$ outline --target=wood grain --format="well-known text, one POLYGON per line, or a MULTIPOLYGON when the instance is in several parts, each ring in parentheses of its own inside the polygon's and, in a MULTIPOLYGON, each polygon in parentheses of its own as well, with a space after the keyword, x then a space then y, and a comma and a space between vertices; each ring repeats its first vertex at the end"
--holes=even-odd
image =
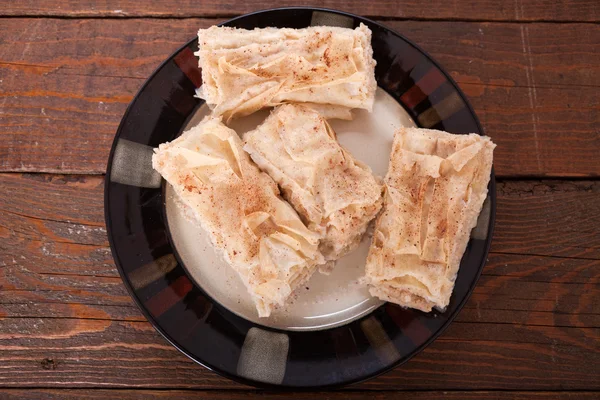
MULTIPOLYGON (((549 181, 504 181, 497 184, 498 199, 496 227, 492 248, 492 252, 508 254, 600 260, 600 181, 549 181)), ((106 246, 103 210, 103 177, 97 176, 44 175, 4 173, 0 175, 0 234, 5 240, 17 240, 21 237, 54 245, 79 245, 94 253, 97 247, 106 246)), ((52 256, 53 249, 41 246, 39 252, 43 255, 52 256)), ((90 266, 88 273, 106 273, 96 267, 90 266)), ((17 253, 0 253, 10 261, 17 253)), ((66 263, 61 272, 69 272, 70 265, 66 263)), ((14 252, 23 248, 14 242, 14 252)), ((104 260, 101 255, 95 262, 104 260)))
POLYGON ((501 182, 498 187, 497 229, 494 235, 493 251, 517 254, 533 254, 596 259, 600 258, 600 203, 597 198, 600 194, 600 181, 558 181, 530 182, 501 182))
MULTIPOLYGON (((120 387, 124 386, 144 388, 236 388, 243 387, 194 364, 161 338, 147 322, 140 322, 63 318, 5 318, 0 323, 0 345, 3 367, 0 373, 0 385, 26 387, 120 387)), ((598 330, 555 327, 530 327, 513 324, 488 324, 455 322, 444 335, 406 365, 370 382, 355 386, 356 389, 435 390, 570 390, 599 390, 600 386, 595 378, 599 371, 599 363, 595 355, 598 342, 598 330)))
MULTIPOLYGON (((46 19, 14 19, 0 19, 0 112, 2 116, 0 123, 0 171, 76 173, 103 173, 113 135, 128 103, 150 72, 174 50, 192 37, 198 27, 210 25, 220 20, 200 19, 167 20, 147 19, 108 20, 46 19)), ((598 87, 600 73, 600 24, 522 24, 504 23, 388 21, 386 24, 413 39, 445 66, 462 87, 474 106, 486 131, 499 145, 496 151, 495 168, 499 176, 534 176, 583 177, 600 175, 600 164, 595 161, 600 148, 600 93, 598 87)))
POLYGON ((469 399, 498 400, 508 399, 513 400, 536 399, 545 400, 574 400, 597 399, 598 392, 571 392, 567 391, 553 392, 490 391, 410 391, 394 392, 390 391, 366 392, 352 392, 348 391, 336 392, 309 392, 295 393, 291 392, 281 393, 268 392, 253 390, 244 391, 238 390, 214 391, 188 390, 136 390, 118 389, 114 390, 96 389, 92 391, 79 389, 0 389, 0 396, 7 400, 29 399, 33 397, 48 400, 61 399, 59 400, 79 399, 83 397, 93 399, 111 399, 134 400, 170 399, 175 398, 179 400, 196 399, 222 400, 227 399, 233 400, 255 398, 270 400, 317 398, 321 400, 335 400, 340 399, 357 400, 361 399, 384 400, 400 399, 407 400, 423 400, 434 399, 457 400, 469 399))
MULTIPOLYGON (((118 387, 199 389, 242 388, 192 363, 160 337, 133 304, 121 282, 108 251, 103 224, 102 176, 88 176, 17 174, 0 174, 0 360, 0 386, 41 387, 118 387)), ((470 300, 457 319, 437 341, 403 367, 354 389, 450 390, 487 389, 518 390, 600 390, 600 382, 593 378, 600 372, 596 351, 600 343, 600 308, 596 300, 600 294, 600 255, 597 239, 600 235, 600 182, 535 181, 531 182, 508 181, 498 184, 498 216, 493 249, 483 275, 470 300), (584 243, 568 232, 584 232, 584 243)), ((50 391, 47 396, 58 396, 68 392, 50 391)))
MULTIPOLYGON (((600 274, 600 262, 596 260, 577 260, 565 258, 531 257, 513 255, 509 256, 492 253, 482 277, 471 299, 459 317, 458 321, 496 324, 514 323, 535 326, 559 326, 579 328, 600 328, 600 313, 594 300, 599 294, 598 281, 600 274), (507 270, 507 275, 498 275, 494 272, 501 269, 507 270), (540 278, 541 273, 549 274, 547 278, 540 278)), ((53 258, 41 258, 32 263, 30 258, 23 259, 19 256, 13 261, 3 257, 0 265, 9 262, 0 268, 0 284, 2 288, 0 295, 0 316, 36 318, 48 317, 105 318, 143 320, 135 308, 120 280, 117 276, 88 275, 84 272, 64 274, 53 272, 61 265, 53 258)), ((94 259, 94 255, 82 256, 83 268, 94 259)), ((106 269, 112 274, 117 274, 113 263, 108 260, 106 269)))
MULTIPOLYGON (((477 288, 455 321, 443 335, 409 363, 377 379, 333 393, 282 393, 258 391, 229 381, 193 363, 165 341, 144 318, 122 284, 108 247, 103 212, 103 176, 109 148, 124 110, 146 78, 172 52, 195 35, 196 30, 240 14, 266 8, 303 4, 297 0, 242 2, 234 0, 162 0, 142 3, 131 0, 72 1, 68 0, 6 0, 0 8, 0 399, 164 399, 240 399, 244 398, 391 399, 597 399, 600 393, 600 302, 600 181, 534 180, 499 181, 497 221, 492 250, 477 288)), ((495 170, 500 178, 597 178, 600 174, 597 154, 600 149, 600 4, 597 0, 533 1, 403 0, 358 1, 324 0, 317 6, 335 8, 378 19, 419 44, 448 70, 469 98, 487 132, 499 146, 495 153, 495 170)))
POLYGON ((292 0, 243 2, 232 0, 223 1, 161 0, 146 4, 129 0, 79 1, 74 3, 67 0, 20 1, 16 0, 7 0, 0 15, 38 16, 99 17, 103 16, 118 17, 176 17, 233 16, 267 8, 291 6, 313 6, 337 9, 371 17, 387 17, 409 19, 423 19, 427 20, 446 19, 528 21, 598 21, 600 17, 600 8, 595 0, 569 0, 558 2, 548 0, 533 2, 522 1, 510 2, 500 2, 489 0, 482 0, 474 4, 465 0, 420 2, 416 0, 394 1, 327 0, 309 3, 297 0, 292 0))

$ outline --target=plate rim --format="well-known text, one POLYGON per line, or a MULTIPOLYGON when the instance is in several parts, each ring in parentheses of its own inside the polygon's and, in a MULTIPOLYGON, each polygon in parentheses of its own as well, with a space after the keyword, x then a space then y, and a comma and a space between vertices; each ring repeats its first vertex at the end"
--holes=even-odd
MULTIPOLYGON (((140 87, 128 105, 115 133, 107 161, 104 184, 104 211, 108 242, 115 265, 126 289, 142 314, 153 327, 171 345, 194 362, 209 370, 235 382, 255 387, 267 389, 274 389, 282 391, 298 391, 331 390, 367 381, 382 375, 404 364, 420 353, 446 331, 470 298, 480 278, 487 261, 495 227, 497 201, 496 196, 496 184, 494 168, 491 170, 488 194, 490 198, 490 216, 483 256, 480 265, 466 294, 458 304, 454 313, 449 316, 444 324, 425 341, 408 355, 376 371, 358 378, 350 379, 330 384, 307 386, 298 386, 268 383, 247 378, 227 372, 218 367, 197 359, 167 334, 146 308, 138 297, 129 281, 115 248, 109 206, 112 163, 117 143, 124 125, 134 104, 144 90, 166 64, 170 62, 173 58, 197 39, 195 37, 178 48, 169 56, 157 66, 140 87)), ((413 47, 431 62, 453 86, 473 118, 481 136, 486 135, 478 117, 463 91, 451 76, 431 55, 410 39, 393 29, 372 19, 341 10, 320 7, 302 6, 289 6, 263 9, 240 15, 221 22, 215 25, 222 26, 253 15, 276 11, 293 11, 298 10, 327 12, 358 19, 368 22, 394 34, 413 47)), ((355 321, 362 320, 389 303, 385 303, 355 321)), ((252 323, 271 331, 288 331, 276 329, 252 323)))

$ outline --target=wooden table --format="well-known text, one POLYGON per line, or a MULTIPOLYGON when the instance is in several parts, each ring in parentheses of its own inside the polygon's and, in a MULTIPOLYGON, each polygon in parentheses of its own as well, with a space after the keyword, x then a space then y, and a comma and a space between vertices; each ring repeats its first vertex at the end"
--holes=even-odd
MULTIPOLYGON (((254 389, 231 382, 193 363, 167 343, 142 316, 123 287, 108 248, 103 212, 103 176, 111 142, 124 110, 144 80, 170 53, 195 35, 196 30, 242 13, 268 7, 301 4, 295 1, 167 0, 144 2, 129 0, 79 1, 59 0, 7 0, 0 6, 0 322, 0 398, 205 398, 209 399, 246 398, 254 389)), ((380 20, 418 43, 447 69, 469 97, 488 135, 498 144, 494 159, 498 182, 497 224, 489 260, 472 298, 449 329, 427 349, 404 366, 374 380, 314 398, 389 399, 399 390, 403 398, 585 399, 600 398, 600 64, 600 3, 596 0, 530 1, 404 0, 322 0, 317 5, 345 10, 380 20)), ((288 394, 262 393, 262 398, 287 398, 288 394)))

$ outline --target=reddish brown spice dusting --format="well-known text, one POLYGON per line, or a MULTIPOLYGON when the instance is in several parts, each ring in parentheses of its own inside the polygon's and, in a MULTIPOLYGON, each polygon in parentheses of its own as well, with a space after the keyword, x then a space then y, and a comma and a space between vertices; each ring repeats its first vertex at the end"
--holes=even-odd
POLYGON ((323 59, 328 68, 329 66, 330 68, 332 59, 331 61, 329 54, 329 48, 328 48, 324 51, 323 58, 323 59))

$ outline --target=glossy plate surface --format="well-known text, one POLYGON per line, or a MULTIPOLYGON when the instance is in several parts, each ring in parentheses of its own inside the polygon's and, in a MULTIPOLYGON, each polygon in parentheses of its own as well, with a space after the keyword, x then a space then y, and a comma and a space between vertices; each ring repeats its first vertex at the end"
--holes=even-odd
MULTIPOLYGON (((229 378, 252 385, 266 387, 309 388, 335 387, 371 378, 408 360, 436 338, 456 315, 468 298, 483 268, 491 240, 495 209, 495 183, 492 177, 486 202, 463 258, 450 304, 445 312, 424 313, 386 304, 344 325, 328 329, 304 331, 271 328, 241 317, 210 297, 192 278, 172 242, 166 214, 167 195, 163 181, 151 168, 152 148, 177 137, 203 104, 202 100, 194 97, 195 89, 201 85, 201 74, 193 53, 198 48, 195 38, 175 53, 149 78, 128 108, 117 132, 108 163, 105 190, 105 209, 109 240, 115 261, 125 284, 147 318, 168 341, 193 360, 229 378)), ((362 22, 372 29, 377 84, 400 104, 418 126, 456 133, 483 133, 476 116, 461 91, 448 75, 425 53, 405 38, 383 26, 363 18, 335 11, 310 8, 287 8, 263 11, 238 17, 223 24, 249 29, 268 26, 301 28, 313 25, 333 25, 354 28, 362 22)))

